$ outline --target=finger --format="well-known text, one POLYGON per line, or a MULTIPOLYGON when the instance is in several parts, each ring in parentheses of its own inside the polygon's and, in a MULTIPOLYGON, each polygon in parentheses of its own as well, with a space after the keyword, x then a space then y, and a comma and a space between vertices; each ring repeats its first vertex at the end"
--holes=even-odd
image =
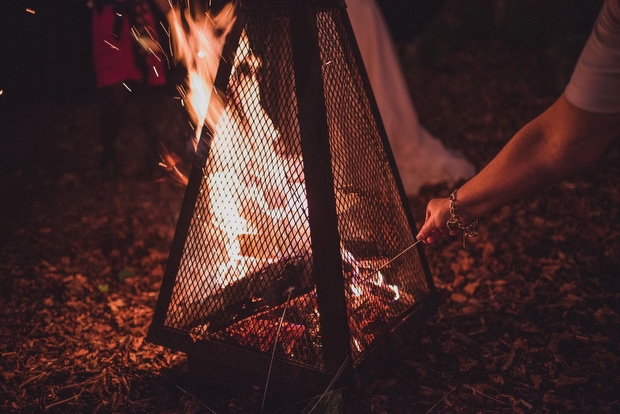
POLYGON ((428 237, 430 233, 429 228, 430 227, 427 221, 422 227, 416 237, 417 240, 426 240, 428 237))
POLYGON ((426 222, 422 227, 417 236, 416 237, 417 240, 425 240, 435 232, 436 230, 433 225, 429 222, 426 222))

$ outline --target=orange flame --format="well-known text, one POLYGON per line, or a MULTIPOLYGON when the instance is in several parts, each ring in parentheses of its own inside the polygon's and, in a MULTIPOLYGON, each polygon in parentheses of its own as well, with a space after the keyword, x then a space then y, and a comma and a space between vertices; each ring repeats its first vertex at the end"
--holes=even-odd
MULTIPOLYGON (((292 234, 308 234, 307 221, 307 205, 303 178, 290 182, 291 171, 301 171, 302 160, 296 157, 283 158, 276 149, 279 133, 260 103, 260 86, 255 72, 261 65, 260 59, 252 53, 246 32, 241 33, 240 44, 232 66, 231 79, 241 85, 234 96, 237 106, 225 106, 214 85, 225 40, 235 20, 235 8, 229 5, 216 15, 207 14, 194 17, 187 11, 183 13, 174 8, 168 15, 175 58, 187 68, 188 73, 185 85, 179 87, 181 102, 187 109, 195 129, 194 149, 196 148, 204 125, 213 133, 210 148, 210 162, 206 178, 208 189, 208 214, 203 223, 204 232, 215 228, 224 254, 220 263, 193 263, 203 276, 216 275, 218 285, 225 286, 245 276, 251 271, 284 255, 300 253, 291 249, 307 251, 311 246, 282 242, 265 257, 258 246, 252 246, 254 236, 268 235, 275 228, 290 228, 292 234), (254 69, 249 73, 237 70, 242 65, 254 69), (259 161, 255 152, 257 147, 261 148, 259 161), (248 215, 248 209, 257 210, 248 215)), ((176 164, 167 157, 162 157, 162 164, 169 169, 176 164)))
POLYGON ((177 8, 172 8, 167 15, 170 26, 175 59, 187 68, 188 74, 186 81, 187 89, 183 87, 178 88, 195 127, 196 134, 193 148, 197 148, 203 126, 206 125, 213 130, 223 109, 223 104, 214 88, 214 84, 225 39, 235 20, 235 6, 228 4, 218 15, 213 15, 209 12, 195 17, 187 10, 183 13, 177 8))

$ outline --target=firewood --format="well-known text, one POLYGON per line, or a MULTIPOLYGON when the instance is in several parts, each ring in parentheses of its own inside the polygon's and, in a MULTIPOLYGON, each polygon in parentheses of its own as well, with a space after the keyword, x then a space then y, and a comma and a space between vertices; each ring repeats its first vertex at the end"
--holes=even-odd
POLYGON ((223 329, 238 321, 249 317, 263 310, 280 305, 287 299, 289 289, 293 288, 290 297, 294 298, 310 291, 313 287, 310 280, 310 257, 305 255, 281 259, 277 262, 266 266, 226 286, 203 299, 186 305, 183 310, 184 314, 204 315, 190 321, 185 328, 189 328, 208 323, 208 332, 215 332, 223 329), (209 314, 204 316, 205 309, 209 309, 209 314))

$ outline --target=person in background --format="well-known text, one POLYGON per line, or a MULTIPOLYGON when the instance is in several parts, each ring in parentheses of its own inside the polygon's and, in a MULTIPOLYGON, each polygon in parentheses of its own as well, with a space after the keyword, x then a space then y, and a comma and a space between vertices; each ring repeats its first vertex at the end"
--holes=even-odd
MULTIPOLYGON (((97 85, 102 92, 104 101, 101 122, 101 128, 103 147, 101 174, 104 179, 111 179, 117 172, 116 140, 120 130, 123 111, 132 93, 143 93, 148 87, 166 84, 165 65, 165 56, 158 42, 156 21, 151 5, 145 0, 94 0, 92 18, 92 48, 97 85)), ((146 162, 149 174, 153 172, 158 162, 157 142, 155 134, 146 118, 147 107, 139 105, 147 138, 146 162)), ((157 5, 165 13, 168 7, 165 1, 159 0, 157 5)))
POLYGON ((429 244, 462 232, 466 238, 476 235, 477 218, 486 215, 498 208, 542 188, 575 172, 597 160, 614 140, 620 136, 620 0, 606 0, 597 19, 591 34, 579 58, 569 82, 561 96, 545 111, 518 131, 490 163, 478 174, 447 198, 432 199, 428 204, 425 223, 416 237, 429 244))
POLYGON ((381 11, 374 0, 346 0, 347 10, 379 110, 394 156, 406 194, 412 196, 416 194, 423 185, 445 183, 453 186, 457 181, 471 178, 475 172, 473 165, 463 157, 446 148, 440 140, 430 134, 419 121, 398 57, 396 50, 381 11))

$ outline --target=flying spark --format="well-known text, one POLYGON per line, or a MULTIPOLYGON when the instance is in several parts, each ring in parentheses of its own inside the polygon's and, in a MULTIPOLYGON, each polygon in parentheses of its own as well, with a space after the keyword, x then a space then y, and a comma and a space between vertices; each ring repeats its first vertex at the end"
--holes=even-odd
POLYGON ((103 41, 110 46, 112 48, 116 50, 120 50, 120 49, 112 44, 106 40, 103 41))
POLYGON ((35 14, 36 14, 35 10, 28 8, 25 9, 26 12, 34 15, 35 14))
POLYGON ((123 82, 124 83, 122 83, 125 88, 130 92, 132 92, 132 91, 128 86, 127 84, 123 82))

